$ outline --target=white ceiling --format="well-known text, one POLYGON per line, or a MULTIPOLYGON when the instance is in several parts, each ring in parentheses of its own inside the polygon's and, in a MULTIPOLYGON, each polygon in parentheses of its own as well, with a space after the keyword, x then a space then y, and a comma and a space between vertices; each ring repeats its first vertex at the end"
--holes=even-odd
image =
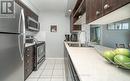
POLYGON ((67 13, 65 14, 69 14, 71 13, 67 11, 70 9, 72 10, 73 9, 75 4, 77 0, 28 0, 31 4, 41 12, 46 11, 57 11, 55 12, 60 11, 67 13))
POLYGON ((68 0, 29 0, 30 4, 31 2, 33 6, 34 6, 41 11, 65 11, 67 7, 67 4, 68 0))

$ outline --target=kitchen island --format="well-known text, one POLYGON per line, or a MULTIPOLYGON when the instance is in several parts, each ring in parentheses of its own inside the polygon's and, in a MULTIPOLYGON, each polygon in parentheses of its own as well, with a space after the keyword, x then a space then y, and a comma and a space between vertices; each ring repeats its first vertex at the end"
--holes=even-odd
POLYGON ((65 48, 67 51, 70 58, 72 62, 76 72, 78 76, 80 81, 129 81, 130 79, 130 70, 127 70, 116 67, 112 64, 108 63, 95 49, 96 48, 88 47, 69 47, 69 46, 66 41, 64 44, 65 44, 65 48))

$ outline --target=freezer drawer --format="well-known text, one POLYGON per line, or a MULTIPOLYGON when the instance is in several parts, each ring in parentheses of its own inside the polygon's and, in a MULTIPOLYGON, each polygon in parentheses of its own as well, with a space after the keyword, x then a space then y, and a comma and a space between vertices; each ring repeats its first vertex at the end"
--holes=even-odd
POLYGON ((24 45, 23 43, 24 37, 22 35, 16 34, 0 34, 0 81, 24 81, 24 63, 23 59, 24 59, 23 53, 24 49, 24 45))

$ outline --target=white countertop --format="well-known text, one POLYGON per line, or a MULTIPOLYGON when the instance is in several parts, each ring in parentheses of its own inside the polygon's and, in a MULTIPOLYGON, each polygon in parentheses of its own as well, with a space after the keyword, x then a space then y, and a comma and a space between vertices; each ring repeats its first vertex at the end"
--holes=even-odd
POLYGON ((35 43, 27 43, 26 42, 25 47, 29 47, 30 46, 35 45, 35 43))
POLYGON ((117 67, 113 65, 108 63, 95 49, 96 48, 82 47, 69 47, 67 43, 65 41, 65 45, 69 53, 71 59, 76 70, 78 75, 79 75, 80 81, 129 81, 130 79, 130 70, 126 70, 119 68, 117 68, 117 67))

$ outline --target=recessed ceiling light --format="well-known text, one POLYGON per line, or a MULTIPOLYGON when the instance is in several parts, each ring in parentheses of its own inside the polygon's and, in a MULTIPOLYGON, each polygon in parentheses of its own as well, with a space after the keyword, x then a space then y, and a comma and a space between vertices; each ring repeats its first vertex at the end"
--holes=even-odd
POLYGON ((72 10, 70 9, 67 11, 72 12, 72 10))

